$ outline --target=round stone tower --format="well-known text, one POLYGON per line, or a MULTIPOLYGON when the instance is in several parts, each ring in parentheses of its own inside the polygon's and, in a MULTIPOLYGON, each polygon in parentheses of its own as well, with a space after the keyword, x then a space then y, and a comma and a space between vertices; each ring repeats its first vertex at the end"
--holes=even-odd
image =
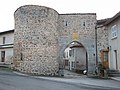
POLYGON ((58 69, 59 71, 58 56, 58 43, 57 39, 58 35, 57 28, 58 17, 58 13, 54 10, 50 8, 42 6, 30 5, 25 5, 27 6, 23 6, 17 9, 14 14, 15 22, 14 42, 14 68, 19 71, 26 73, 31 73, 45 75, 57 75, 58 69))

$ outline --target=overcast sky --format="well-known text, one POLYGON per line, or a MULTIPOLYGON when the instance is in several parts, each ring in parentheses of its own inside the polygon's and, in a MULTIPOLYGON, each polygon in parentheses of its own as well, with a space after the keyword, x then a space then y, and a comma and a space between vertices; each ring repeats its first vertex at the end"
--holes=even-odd
POLYGON ((100 19, 109 18, 113 16, 120 11, 120 0, 1 0, 0 3, 0 32, 9 30, 14 29, 14 16, 13 16, 16 9, 21 6, 30 4, 33 5, 37 5, 46 6, 54 9, 58 11, 57 12, 61 14, 66 13, 96 13, 97 15, 97 19, 100 19))

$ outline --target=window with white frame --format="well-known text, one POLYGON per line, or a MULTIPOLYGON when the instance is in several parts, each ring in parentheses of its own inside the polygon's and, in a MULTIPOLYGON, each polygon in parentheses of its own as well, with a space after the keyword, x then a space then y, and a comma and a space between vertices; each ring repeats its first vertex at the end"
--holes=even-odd
POLYGON ((6 37, 3 37, 3 44, 5 44, 6 37))
POLYGON ((112 39, 116 38, 117 36, 117 26, 115 25, 111 27, 111 35, 112 39))

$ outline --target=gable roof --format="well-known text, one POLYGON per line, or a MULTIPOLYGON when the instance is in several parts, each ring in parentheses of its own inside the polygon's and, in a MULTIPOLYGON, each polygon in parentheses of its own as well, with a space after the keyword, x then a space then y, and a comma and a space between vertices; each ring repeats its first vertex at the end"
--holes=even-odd
POLYGON ((119 17, 120 17, 120 10, 117 14, 112 17, 113 18, 108 19, 108 21, 105 21, 107 22, 103 25, 108 25, 109 24, 115 20, 119 17))
POLYGON ((0 35, 9 33, 13 32, 14 34, 14 30, 15 29, 11 30, 0 32, 0 35))
POLYGON ((111 18, 107 18, 105 19, 97 20, 97 25, 103 25, 111 18))

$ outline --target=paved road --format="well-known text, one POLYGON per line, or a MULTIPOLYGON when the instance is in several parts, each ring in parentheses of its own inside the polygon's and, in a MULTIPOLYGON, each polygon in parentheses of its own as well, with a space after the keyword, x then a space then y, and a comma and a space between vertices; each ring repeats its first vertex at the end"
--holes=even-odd
POLYGON ((82 84, 76 83, 65 82, 61 82, 57 81, 44 79, 40 78, 37 78, 29 76, 24 76, 18 75, 10 71, 6 71, 0 70, 0 90, 120 90, 120 89, 105 87, 101 87, 89 85, 82 84))

